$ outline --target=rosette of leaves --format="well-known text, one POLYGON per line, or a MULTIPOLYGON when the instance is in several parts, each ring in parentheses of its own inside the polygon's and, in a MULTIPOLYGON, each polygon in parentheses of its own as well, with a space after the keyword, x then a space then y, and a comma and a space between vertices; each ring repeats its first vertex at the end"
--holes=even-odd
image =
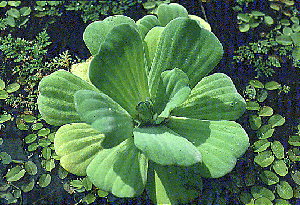
POLYGON ((133 20, 124 16, 114 16, 87 26, 84 35, 85 42, 94 57, 91 62, 88 71, 91 84, 68 72, 60 70, 42 79, 39 85, 38 107, 41 115, 49 124, 60 126, 55 136, 54 147, 62 166, 71 173, 82 176, 87 175, 94 185, 100 189, 111 193, 118 197, 133 197, 142 193, 145 188, 153 202, 161 204, 169 204, 186 203, 197 197, 202 186, 201 177, 221 177, 233 169, 238 158, 245 152, 249 145, 249 139, 243 128, 234 121, 242 115, 245 109, 245 101, 237 91, 232 81, 227 75, 220 73, 206 76, 217 65, 223 54, 222 46, 214 34, 200 27, 198 22, 187 17, 169 18, 169 22, 162 27, 155 26, 147 32, 143 34, 133 20), (160 29, 164 29, 157 35, 153 34, 160 29))

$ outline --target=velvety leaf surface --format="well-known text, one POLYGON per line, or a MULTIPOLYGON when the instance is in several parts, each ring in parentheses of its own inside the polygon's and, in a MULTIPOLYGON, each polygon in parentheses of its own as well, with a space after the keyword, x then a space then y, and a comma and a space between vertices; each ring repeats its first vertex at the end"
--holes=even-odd
POLYGON ((177 68, 175 68, 172 70, 164 71, 161 75, 161 84, 158 91, 154 104, 154 110, 158 111, 159 117, 165 118, 169 116, 171 110, 180 105, 187 99, 191 91, 188 85, 189 80, 186 74, 181 70, 177 68))
POLYGON ((92 83, 100 90, 106 94, 125 109, 131 116, 135 116, 136 112, 135 108, 138 103, 145 100, 149 97, 148 82, 146 74, 146 68, 144 51, 141 38, 137 30, 127 24, 123 24, 117 26, 112 29, 101 46, 99 53, 95 56, 90 65, 89 76, 92 83))
POLYGON ((169 4, 160 4, 157 11, 158 19, 162 26, 166 26, 170 21, 178 17, 188 17, 188 13, 186 9, 181 5, 176 3, 171 3, 169 4))
POLYGON ((213 121, 201 120, 178 117, 171 117, 167 123, 167 127, 168 127, 183 137, 187 139, 200 151, 202 158, 202 163, 198 163, 198 169, 201 170, 200 173, 203 177, 211 177, 215 178, 223 176, 231 171, 234 167, 238 158, 246 151, 249 145, 249 139, 247 134, 244 130, 238 123, 231 121, 213 121))
POLYGON ((148 179, 146 189, 149 195, 151 200, 156 204, 176 204, 181 203, 185 204, 189 202, 198 196, 198 192, 202 190, 202 178, 196 173, 186 167, 180 166, 163 166, 150 161, 149 162, 148 179))
POLYGON ((82 176, 86 175, 86 169, 88 165, 99 151, 103 149, 103 145, 102 144, 105 136, 98 131, 94 129, 89 125, 84 123, 75 123, 71 124, 67 124, 59 128, 55 135, 54 144, 55 151, 57 155, 61 157, 60 160, 61 166, 68 171, 72 173, 77 175, 82 176))
POLYGON ((105 134, 105 138, 110 144, 114 146, 120 143, 126 139, 132 136, 133 128, 133 123, 131 118, 127 112, 120 106, 105 94, 93 91, 85 90, 80 90, 75 93, 75 107, 77 111, 80 115, 83 120, 88 124, 92 125, 93 128, 105 134))
POLYGON ((141 35, 142 39, 144 39, 148 32, 153 28, 157 26, 160 26, 160 23, 155 15, 147 15, 137 21, 136 23, 138 27, 138 29, 141 35))
POLYGON ((187 140, 171 130, 164 126, 158 127, 134 128, 134 143, 138 149, 142 151, 148 158, 157 163, 163 165, 173 165, 188 166, 196 163, 201 161, 201 154, 193 144, 187 140))
POLYGON ((190 95, 186 101, 180 106, 176 108, 172 111, 171 115, 200 119, 207 120, 235 120, 241 116, 244 113, 246 105, 245 101, 241 95, 237 91, 231 79, 227 75, 220 73, 216 73, 202 79, 192 90, 190 95))
POLYGON ((105 39, 107 34, 111 31, 112 28, 118 25, 125 23, 129 24, 132 26, 137 28, 136 24, 135 23, 131 18, 121 15, 114 15, 116 16, 111 16, 106 18, 102 21, 96 21, 88 25, 85 30, 83 34, 83 39, 86 45, 93 56, 95 56, 98 52, 100 48, 101 44, 105 39))
POLYGON ((55 72, 50 75, 45 77, 40 81, 39 86, 39 95, 37 100, 39 111, 47 123, 58 126, 70 123, 78 122, 82 122, 78 114, 75 109, 74 99, 74 95, 76 91, 81 90, 91 90, 99 92, 97 88, 78 77, 69 72, 62 70, 60 70, 55 72))
POLYGON ((192 88, 217 65, 223 54, 223 47, 215 35, 205 29, 201 29, 196 21, 188 18, 180 17, 179 18, 172 20, 165 28, 161 35, 154 60, 149 74, 149 86, 151 94, 151 98, 154 98, 157 91, 158 84, 161 73, 166 70, 173 70, 175 67, 180 69, 186 73, 189 79, 189 86, 192 88))
POLYGON ((100 189, 111 193, 118 197, 133 197, 141 194, 144 189, 146 182, 147 177, 148 161, 144 154, 143 154, 135 147, 133 142, 133 138, 129 138, 116 147, 109 149, 105 149, 100 152, 99 153, 90 164, 87 169, 87 175, 94 185, 100 189))

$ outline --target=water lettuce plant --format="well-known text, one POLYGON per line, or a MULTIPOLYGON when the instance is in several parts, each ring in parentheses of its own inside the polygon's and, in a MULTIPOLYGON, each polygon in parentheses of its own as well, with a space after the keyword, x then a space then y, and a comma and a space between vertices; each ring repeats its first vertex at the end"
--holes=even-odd
POLYGON ((84 36, 85 43, 94 57, 90 63, 88 72, 90 83, 64 70, 57 71, 42 79, 39 85, 38 107, 43 118, 50 124, 60 126, 55 136, 54 147, 62 166, 71 173, 81 176, 87 175, 94 185, 102 190, 110 192, 118 197, 133 197, 142 193, 145 188, 150 197, 155 203, 166 204, 186 203, 198 196, 202 186, 201 177, 221 177, 233 169, 238 158, 245 152, 249 145, 247 134, 241 126, 234 121, 244 113, 246 102, 237 91, 231 79, 226 74, 218 73, 206 76, 216 66, 223 54, 223 49, 221 44, 213 33, 203 28, 197 20, 190 19, 178 4, 173 4, 169 7, 164 4, 158 16, 168 16, 168 22, 161 23, 161 19, 151 15, 136 24, 132 19, 124 16, 115 16, 90 24, 85 31, 84 36), (166 12, 178 9, 184 12, 166 12))

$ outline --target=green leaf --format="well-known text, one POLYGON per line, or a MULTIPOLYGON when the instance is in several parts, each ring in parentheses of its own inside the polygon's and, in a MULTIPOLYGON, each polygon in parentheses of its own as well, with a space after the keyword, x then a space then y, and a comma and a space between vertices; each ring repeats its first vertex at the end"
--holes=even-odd
POLYGON ((216 66, 220 60, 223 54, 223 48, 221 44, 214 34, 205 29, 201 29, 198 24, 197 21, 180 17, 171 21, 165 28, 162 33, 159 42, 149 75, 149 84, 151 99, 154 99, 158 89, 159 81, 162 72, 166 70, 171 70, 175 68, 178 68, 185 72, 189 79, 190 88, 192 88, 216 66))
POLYGON ((267 106, 264 106, 260 108, 258 115, 261 116, 272 116, 273 114, 273 109, 271 107, 267 106))
POLYGON ((252 205, 254 204, 254 200, 251 195, 250 193, 246 192, 241 192, 239 196, 240 201, 244 204, 247 205, 252 205))
POLYGON ((172 111, 171 115, 200 119, 211 120, 234 120, 240 117, 244 113, 246 104, 244 99, 242 97, 237 91, 231 79, 227 75, 220 73, 215 73, 215 74, 205 77, 193 88, 189 97, 183 104, 176 108, 172 111))
POLYGON ((90 65, 89 76, 92 83, 100 90, 110 97, 128 112, 133 117, 137 114, 135 108, 138 103, 145 100, 149 97, 148 82, 146 74, 145 56, 142 41, 136 29, 135 29, 127 24, 122 24, 113 28, 107 36, 105 40, 102 44, 99 53, 95 56, 90 65))
POLYGON ((82 122, 79 115, 75 109, 74 96, 75 92, 79 90, 89 90, 98 91, 97 88, 78 77, 69 72, 62 70, 60 70, 55 72, 50 75, 45 77, 40 81, 39 86, 38 107, 41 114, 43 118, 49 124, 58 126, 70 123, 78 122, 82 122))
POLYGON ((290 35, 294 33, 293 32, 291 28, 289 27, 284 27, 283 30, 283 34, 286 36, 291 36, 293 40, 293 37, 290 35))
POLYGON ((198 173, 193 171, 197 170, 195 169, 190 170, 189 167, 175 166, 163 166, 155 163, 149 160, 148 180, 146 188, 151 200, 156 204, 185 204, 189 202, 198 196, 198 192, 202 191, 202 179, 198 173))
POLYGON ((272 25, 274 22, 273 18, 270 16, 264 16, 264 22, 268 25, 272 25))
POLYGON ((251 101, 247 101, 246 104, 246 109, 249 110, 259 110, 260 108, 259 104, 256 102, 251 101))
POLYGON ((249 119, 250 126, 252 130, 258 130, 260 128, 262 124, 261 117, 257 115, 251 115, 249 119))
POLYGON ((5 83, 1 78, 0 80, 0 90, 3 90, 5 87, 5 83))
POLYGON ((11 93, 16 91, 19 90, 20 86, 18 83, 13 83, 8 85, 7 84, 6 91, 9 93, 11 93))
POLYGON ((300 61, 300 47, 297 47, 297 46, 293 48, 293 50, 292 55, 294 59, 298 61, 299 59, 300 61))
POLYGON ((298 47, 300 47, 300 33, 296 32, 297 33, 293 33, 292 32, 291 37, 293 41, 293 44, 298 47))
POLYGON ((27 123, 33 123, 36 118, 34 116, 30 115, 23 115, 21 116, 23 120, 27 123))
POLYGON ((276 160, 275 162, 274 160, 273 167, 274 171, 280 176, 286 176, 286 175, 288 172, 288 168, 283 160, 276 160))
POLYGON ((14 18, 12 16, 8 16, 5 18, 5 22, 10 26, 14 28, 16 26, 16 22, 14 18))
POLYGON ((63 168, 72 173, 77 175, 82 176, 86 175, 86 169, 89 164, 92 160, 103 148, 102 143, 104 139, 104 135, 92 128, 91 126, 84 123, 74 123, 65 125, 59 128, 55 135, 54 144, 55 151, 60 158, 60 163, 63 168))
POLYGON ((134 146, 133 138, 129 138, 117 146, 110 149, 105 149, 101 151, 97 155, 88 166, 86 171, 89 178, 95 186, 102 190, 109 192, 118 197, 132 197, 141 194, 144 189, 146 182, 147 175, 148 161, 144 154, 143 154, 134 146))
POLYGON ((30 175, 36 175, 37 173, 37 166, 31 161, 29 161, 25 163, 25 168, 26 172, 30 175))
POLYGON ((268 121, 268 125, 269 123, 272 127, 273 128, 277 126, 282 126, 285 122, 285 118, 278 114, 271 116, 269 120, 268 121))
POLYGON ((280 197, 284 199, 291 199, 293 196, 293 190, 291 186, 290 186, 288 182, 284 181, 280 181, 279 185, 278 183, 277 186, 277 192, 280 197))
POLYGON ((186 9, 181 5, 176 3, 171 3, 169 4, 160 4, 158 8, 157 14, 159 22, 160 22, 161 26, 165 26, 172 20, 179 17, 188 17, 188 13, 186 9))
POLYGON ((86 177, 82 180, 83 186, 84 186, 86 191, 90 191, 92 188, 92 182, 88 179, 90 178, 86 177))
POLYGON ((182 104, 188 97, 191 91, 191 90, 188 86, 188 82, 189 80, 186 74, 181 70, 177 68, 175 68, 172 70, 164 71, 161 75, 162 77, 161 84, 158 91, 154 104, 154 110, 160 115, 158 116, 164 118, 168 117, 171 111, 172 110, 182 104))
POLYGON ((295 146, 300 146, 300 136, 298 135, 296 136, 290 136, 288 142, 290 145, 295 146))
POLYGON ((267 140, 265 139, 261 139, 263 140, 259 140, 257 141, 253 144, 254 152, 260 152, 265 151, 269 146, 270 148, 271 143, 267 140))
POLYGON ((4 99, 8 98, 8 94, 7 91, 3 90, 0 90, 0 99, 4 99))
POLYGON ((265 197, 261 197, 255 200, 255 205, 273 205, 272 201, 269 199, 265 197))
POLYGON ((134 143, 139 150, 147 157, 151 160, 159 164, 164 165, 170 165, 189 166, 196 163, 201 162, 201 154, 193 144, 183 137, 175 133, 175 132, 164 126, 160 127, 140 128, 134 128, 134 143))
POLYGON ((16 166, 9 170, 5 176, 7 181, 10 182, 17 181, 23 177, 26 171, 22 167, 18 166, 16 166))
POLYGON ((99 51, 101 45, 104 41, 109 32, 116 26, 120 25, 125 23, 130 25, 133 27, 137 28, 137 27, 135 23, 131 18, 121 15, 117 15, 115 16, 111 16, 106 18, 102 21, 96 21, 88 25, 85 30, 83 34, 83 39, 85 43, 92 55, 93 56, 95 56, 99 51))
POLYGON ((249 84, 251 85, 255 88, 259 88, 260 89, 264 88, 263 82, 262 84, 260 81, 256 80, 250 80, 249 84))
POLYGON ((271 147, 272 150, 277 159, 283 159, 284 157, 284 151, 285 153, 283 145, 278 141, 273 141, 271 147))
POLYGON ((44 147, 42 150, 42 154, 45 159, 50 159, 51 155, 51 149, 48 147, 44 147))
POLYGON ((256 17, 266 16, 265 15, 265 14, 259 11, 251 11, 251 14, 256 17))
POLYGON ((265 88, 268 90, 275 90, 280 88, 282 86, 280 84, 274 81, 271 81, 265 84, 265 88))
POLYGON ((5 152, 0 152, 0 159, 2 163, 2 164, 7 165, 5 164, 10 164, 12 161, 11 156, 5 152))
POLYGON ((197 147, 202 156, 202 161, 197 167, 200 171, 201 176, 217 178, 223 176, 231 171, 235 165, 238 157, 242 156, 249 146, 249 141, 247 133, 244 130, 239 124, 232 121, 213 121, 201 120, 178 117, 171 117, 166 125, 175 132, 189 140, 193 145, 197 147))
POLYGON ((298 24, 294 24, 293 23, 292 28, 294 32, 299 32, 300 30, 300 25, 298 24))
POLYGON ((43 175, 39 178, 39 182, 38 183, 40 187, 45 187, 49 185, 51 181, 51 175, 49 174, 41 174, 43 175))
POLYGON ((105 94, 93 91, 87 90, 80 90, 75 93, 75 97, 74 99, 75 103, 75 107, 77 111, 85 122, 90 125, 96 130, 105 135, 106 140, 110 141, 116 145, 128 138, 132 136, 133 128, 133 123, 131 118, 127 112, 120 106, 109 97, 105 94))
POLYGON ((19 18, 20 17, 20 13, 17 9, 13 8, 11 8, 11 9, 7 11, 7 15, 12 16, 14 18, 19 18))
POLYGON ((292 178, 296 184, 300 185, 300 172, 299 171, 295 171, 295 172, 291 174, 292 178))
POLYGON ((67 172, 63 167, 59 166, 58 173, 59 178, 62 179, 66 178, 68 174, 68 170, 67 172))
POLYGON ((279 182, 279 177, 274 173, 270 171, 266 170, 264 170, 260 175, 261 180, 267 185, 270 185, 268 186, 275 184, 279 182))
POLYGON ((106 197, 109 193, 99 189, 98 191, 97 189, 97 195, 100 197, 106 197))
POLYGON ((270 190, 265 187, 261 186, 255 186, 251 187, 251 193, 255 199, 257 199, 261 197, 265 197, 272 201, 276 198, 275 197, 274 194, 270 190))
POLYGON ((288 26, 290 25, 290 21, 287 19, 283 19, 283 17, 280 21, 281 25, 288 26))
POLYGON ((33 125, 32 123, 31 129, 34 130, 39 130, 39 129, 43 128, 43 124, 41 123, 34 123, 33 125))
POLYGON ((34 187, 35 183, 34 179, 31 179, 28 183, 24 182, 26 183, 21 186, 22 191, 26 192, 24 193, 31 191, 34 187))
POLYGON ((276 199, 275 201, 275 205, 291 205, 289 201, 282 199, 276 199))
POLYGON ((37 135, 41 137, 44 136, 48 135, 50 133, 50 129, 48 128, 43 128, 39 130, 37 134, 37 135))
POLYGON ((0 115, 0 123, 3 123, 9 120, 11 120, 12 117, 11 114, 6 114, 8 115, 2 114, 4 115, 0 115))
MULTIPOLYGON (((163 27, 158 27, 160 26, 160 22, 158 20, 156 16, 152 15, 147 15, 137 21, 136 23, 139 31, 141 35, 142 39, 144 39, 147 34, 148 36, 148 32, 154 28, 162 28, 163 31, 163 27)), ((156 38, 159 39, 159 38, 160 37, 156 38)))
POLYGON ((20 15, 23 16, 28 16, 31 12, 31 8, 29 7, 22 7, 20 10, 20 15))
POLYGON ((279 44, 284 45, 291 45, 292 44, 292 40, 290 36, 282 35, 280 35, 276 37, 276 40, 279 44))
POLYGON ((0 4, 0 8, 2 8, 6 6, 7 5, 7 1, 1 1, 0 4))
POLYGON ((239 25, 239 31, 241 32, 245 32, 249 31, 250 27, 250 24, 246 23, 243 23, 239 25))
POLYGON ((273 163, 274 159, 274 156, 273 156, 271 151, 262 151, 264 152, 260 152, 256 157, 255 155, 254 162, 255 162, 262 167, 266 167, 273 163))
POLYGON ((246 13, 240 13, 237 15, 237 19, 247 23, 250 22, 251 18, 250 14, 246 13))
POLYGON ((28 146, 28 151, 35 151, 38 147, 37 143, 33 143, 28 146))

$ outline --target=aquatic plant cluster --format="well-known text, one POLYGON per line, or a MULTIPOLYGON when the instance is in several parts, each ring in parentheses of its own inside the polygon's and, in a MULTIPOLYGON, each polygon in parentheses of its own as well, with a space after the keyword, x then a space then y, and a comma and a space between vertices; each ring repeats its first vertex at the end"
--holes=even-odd
POLYGON ((106 1, 37 1, 30 5, 20 1, 0 1, 0 7, 4 9, 5 17, 0 24, 1 29, 14 31, 23 27, 34 17, 44 19, 44 28, 53 23, 67 10, 78 12, 85 23, 90 23, 85 29, 83 39, 91 54, 88 60, 82 61, 67 50, 51 60, 47 58, 47 49, 51 43, 46 31, 42 32, 32 41, 9 36, 0 37, 0 56, 2 63, 0 69, 0 137, 0 156, 2 179, 0 183, 0 204, 29 204, 28 196, 51 187, 51 191, 29 203, 43 203, 55 193, 54 187, 63 186, 65 192, 60 194, 71 196, 76 203, 99 204, 111 203, 206 204, 298 204, 300 196, 300 174, 299 170, 300 152, 300 126, 287 127, 295 133, 290 136, 278 136, 277 132, 288 124, 283 112, 278 113, 276 105, 270 103, 269 97, 285 99, 296 88, 276 82, 272 77, 283 66, 282 59, 289 61, 291 66, 298 68, 298 36, 299 14, 293 1, 269 1, 270 9, 281 14, 281 18, 249 8, 255 0, 238 0, 233 8, 237 12, 237 28, 243 33, 251 32, 265 26, 269 29, 257 36, 258 40, 241 46, 236 50, 233 65, 241 66, 251 64, 258 77, 249 81, 240 95, 229 76, 221 73, 209 74, 222 58, 223 48, 208 23, 199 17, 189 14, 183 6, 167 1, 147 1, 139 2, 150 14, 136 21, 121 14, 136 4, 131 1, 118 1, 108 7, 106 1), (264 80, 262 76, 268 76, 271 80, 264 80), (99 21, 100 16, 110 16, 99 21))

